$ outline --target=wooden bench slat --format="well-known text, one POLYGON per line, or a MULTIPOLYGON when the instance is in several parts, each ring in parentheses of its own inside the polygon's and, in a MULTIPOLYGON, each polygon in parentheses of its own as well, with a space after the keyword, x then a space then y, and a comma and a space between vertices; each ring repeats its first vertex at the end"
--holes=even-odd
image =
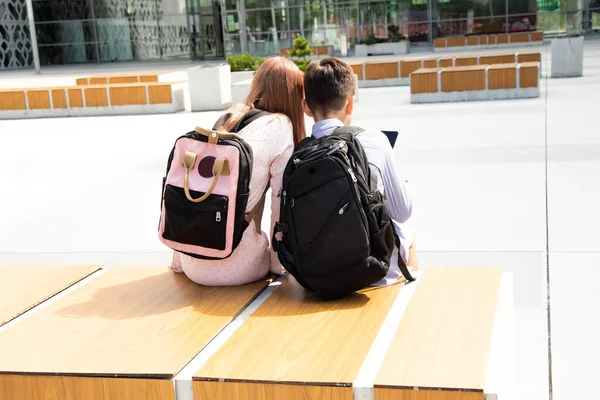
POLYGON ((370 288, 338 300, 325 302, 303 289, 291 276, 250 316, 228 340, 194 375, 194 389, 196 398, 239 398, 238 394, 244 392, 253 394, 252 399, 266 399, 266 392, 285 390, 285 399, 322 398, 322 389, 327 391, 327 398, 352 398, 352 385, 376 335, 403 284, 377 288, 370 288), (286 383, 286 389, 279 388, 282 383, 286 383))
MULTIPOLYGON (((421 277, 418 289, 413 296, 396 333, 393 341, 375 380, 375 399, 401 398, 402 391, 410 392, 412 388, 475 390, 478 397, 463 396, 463 391, 458 399, 482 399, 487 370, 495 312, 502 270, 498 268, 447 268, 425 270, 421 277), (396 397, 389 397, 389 393, 394 393, 396 397)), ((449 391, 433 391, 427 392, 427 400, 454 399, 449 391)))
POLYGON ((519 79, 521 88, 533 88, 539 86, 539 63, 535 62, 520 63, 520 75, 519 79))
POLYGON ((208 287, 197 285, 183 275, 173 273, 168 267, 117 267, 108 271, 0 334, 0 388, 9 374, 57 374, 99 376, 132 376, 170 379, 179 371, 247 304, 268 284, 267 279, 239 287, 208 287))
POLYGON ((27 266, 9 266, 0 268, 0 326, 25 312, 61 291, 83 279, 99 269, 99 266, 55 266, 51 267, 27 266))

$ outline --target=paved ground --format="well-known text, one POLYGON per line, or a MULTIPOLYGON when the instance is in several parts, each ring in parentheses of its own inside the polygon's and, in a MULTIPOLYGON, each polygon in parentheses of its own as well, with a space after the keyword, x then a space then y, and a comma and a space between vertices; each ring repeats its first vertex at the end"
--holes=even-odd
MULTIPOLYGON (((600 275, 600 212, 600 136, 597 124, 600 101, 600 42, 592 41, 587 43, 583 79, 543 80, 540 99, 410 106, 408 88, 361 89, 355 120, 358 126, 399 130, 398 156, 413 190, 415 207, 413 221, 417 228, 422 267, 499 266, 515 273, 517 314, 517 400, 548 399, 551 386, 555 400, 597 399, 596 381, 600 373, 600 325, 595 307, 600 301, 600 293, 596 288, 600 275), (548 348, 547 279, 550 283, 552 374, 549 374, 548 348)), ((29 264, 102 263, 110 266, 118 264, 166 264, 170 254, 156 239, 160 194, 160 182, 168 153, 176 137, 197 125, 210 126, 219 113, 182 113, 167 115, 0 121, 0 176, 3 187, 0 199, 0 264, 29 264)), ((90 70, 75 69, 46 71, 40 78, 24 72, 0 73, 0 88, 82 75, 90 70)), ((111 65, 90 68, 94 72, 119 69, 111 65)), ((144 65, 143 70, 164 70, 164 66, 144 65)), ((190 63, 167 66, 173 69, 185 67, 190 63)))

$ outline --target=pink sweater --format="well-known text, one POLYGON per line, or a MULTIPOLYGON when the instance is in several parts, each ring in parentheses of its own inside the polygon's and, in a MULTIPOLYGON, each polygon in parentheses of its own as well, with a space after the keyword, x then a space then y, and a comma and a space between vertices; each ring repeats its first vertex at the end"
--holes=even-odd
POLYGON ((267 234, 256 232, 254 221, 246 228, 240 243, 229 258, 221 260, 204 260, 194 258, 175 252, 172 268, 176 272, 184 272, 189 279, 199 284, 210 286, 228 286, 245 284, 263 278, 269 271, 280 274, 285 273, 275 253, 270 247, 269 236, 273 231, 274 223, 279 220, 280 202, 278 194, 282 185, 283 172, 293 151, 293 130, 290 120, 285 116, 279 114, 262 117, 243 129, 239 133, 252 148, 254 161, 250 184, 250 193, 246 211, 248 213, 258 204, 265 189, 270 181, 271 193, 271 223, 267 234))

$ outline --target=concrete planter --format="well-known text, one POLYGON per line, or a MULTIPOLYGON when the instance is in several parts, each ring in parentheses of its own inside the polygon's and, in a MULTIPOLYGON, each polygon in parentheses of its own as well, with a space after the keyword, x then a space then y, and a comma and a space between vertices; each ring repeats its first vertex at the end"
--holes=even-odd
POLYGON ((231 95, 233 104, 240 104, 245 100, 249 93, 253 78, 237 81, 231 85, 231 95))
POLYGON ((381 43, 370 45, 359 44, 355 46, 355 57, 362 57, 374 55, 393 55, 406 54, 410 52, 410 44, 408 40, 399 42, 381 43))
POLYGON ((209 111, 222 110, 230 107, 232 103, 231 90, 231 74, 229 65, 228 64, 211 67, 207 67, 201 66, 188 69, 188 79, 191 111, 209 111))
POLYGON ((551 78, 580 77, 583 75, 583 62, 584 40, 583 36, 572 37, 556 38, 552 40, 551 47, 552 54, 551 59, 551 78))
POLYGON ((232 72, 231 75, 231 83, 234 84, 238 82, 243 81, 250 79, 252 79, 255 73, 255 71, 239 71, 237 72, 232 72))

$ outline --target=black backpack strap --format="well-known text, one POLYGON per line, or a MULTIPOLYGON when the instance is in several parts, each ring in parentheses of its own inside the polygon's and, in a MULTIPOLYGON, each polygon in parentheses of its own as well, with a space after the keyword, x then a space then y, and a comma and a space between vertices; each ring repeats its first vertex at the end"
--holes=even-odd
POLYGON ((393 227, 393 231, 395 240, 395 244, 398 249, 398 265, 401 272, 404 277, 408 282, 414 281, 417 279, 412 276, 400 254, 400 245, 401 247, 400 239, 395 229, 395 227, 393 227))
POLYGON ((353 126, 344 126, 337 128, 334 132, 334 134, 346 134, 357 135, 365 130, 361 128, 353 126))
POLYGON ((269 112, 257 109, 252 109, 245 114, 230 131, 230 133, 237 133, 256 120, 266 115, 270 114, 269 112))
POLYGON ((232 115, 232 113, 225 113, 216 121, 212 129, 213 130, 215 131, 220 129, 224 126, 227 121, 232 115))

